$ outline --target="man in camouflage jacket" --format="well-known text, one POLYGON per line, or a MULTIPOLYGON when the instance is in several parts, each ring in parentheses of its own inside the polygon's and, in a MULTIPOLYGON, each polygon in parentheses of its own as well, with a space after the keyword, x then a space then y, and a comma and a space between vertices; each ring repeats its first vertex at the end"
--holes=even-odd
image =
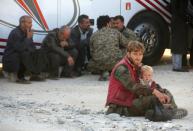
POLYGON ((97 20, 97 25, 99 30, 93 34, 90 40, 90 47, 91 59, 88 65, 88 69, 92 72, 97 72, 102 73, 106 71, 111 71, 113 67, 124 55, 120 47, 121 46, 126 48, 127 44, 128 44, 128 40, 117 30, 110 28, 110 20, 109 16, 100 16, 97 20))

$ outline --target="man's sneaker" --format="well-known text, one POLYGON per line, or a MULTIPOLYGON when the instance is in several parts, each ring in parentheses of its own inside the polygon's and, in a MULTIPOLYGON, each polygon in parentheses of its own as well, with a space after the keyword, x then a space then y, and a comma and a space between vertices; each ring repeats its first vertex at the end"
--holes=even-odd
POLYGON ((180 108, 176 108, 178 109, 174 109, 174 114, 172 118, 173 119, 180 119, 188 115, 188 111, 186 109, 180 108))
POLYGON ((64 67, 60 66, 58 69, 58 78, 60 78, 62 74, 64 67))
POLYGON ((2 72, 4 77, 7 78, 9 77, 9 73, 3 70, 2 72))
POLYGON ((53 80, 59 80, 59 77, 58 76, 49 74, 48 79, 53 80))
POLYGON ((19 79, 18 80, 17 78, 16 83, 23 84, 30 84, 32 83, 28 80, 26 80, 23 78, 19 79))
POLYGON ((13 82, 17 82, 15 81, 19 78, 17 78, 17 74, 15 73, 9 73, 8 76, 9 81, 13 82))

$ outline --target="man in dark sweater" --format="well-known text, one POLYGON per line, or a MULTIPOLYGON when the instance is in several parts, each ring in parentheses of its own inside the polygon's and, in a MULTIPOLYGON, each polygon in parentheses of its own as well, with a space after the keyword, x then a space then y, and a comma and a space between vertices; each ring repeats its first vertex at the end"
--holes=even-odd
POLYGON ((11 80, 14 81, 25 84, 27 84, 31 83, 24 78, 24 74, 27 72, 30 72, 35 69, 32 68, 34 68, 30 61, 31 61, 29 58, 31 53, 35 51, 35 46, 33 45, 33 41, 32 36, 33 38, 33 33, 31 30, 32 24, 32 20, 30 16, 22 16, 19 21, 19 26, 12 30, 10 34, 9 35, 6 48, 4 53, 3 60, 3 70, 9 74, 11 80))

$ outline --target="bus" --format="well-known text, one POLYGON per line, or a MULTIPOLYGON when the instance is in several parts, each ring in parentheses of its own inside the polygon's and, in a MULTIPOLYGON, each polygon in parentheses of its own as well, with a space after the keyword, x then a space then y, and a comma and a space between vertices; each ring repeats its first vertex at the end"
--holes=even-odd
POLYGON ((169 48, 170 38, 170 27, 169 27, 171 20, 170 4, 170 0, 48 0, 1 0, 0 5, 0 62, 2 62, 2 58, 4 50, 5 49, 8 36, 11 30, 16 27, 19 23, 19 18, 23 15, 30 15, 33 19, 33 28, 35 31, 34 38, 33 36, 34 41, 37 45, 41 45, 42 40, 49 31, 55 28, 63 25, 67 25, 73 28, 77 23, 77 19, 79 15, 84 14, 88 15, 90 18, 94 28, 96 31, 96 22, 97 18, 101 15, 108 15, 111 17, 118 15, 122 15, 125 19, 125 26, 131 29, 140 37, 144 44, 146 50, 144 56, 144 63, 151 65, 156 64, 161 58, 164 52, 165 48, 169 48))

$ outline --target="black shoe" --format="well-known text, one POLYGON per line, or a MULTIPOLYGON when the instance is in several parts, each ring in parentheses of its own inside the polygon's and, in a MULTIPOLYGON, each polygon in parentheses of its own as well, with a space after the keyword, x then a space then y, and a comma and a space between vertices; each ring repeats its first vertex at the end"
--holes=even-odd
POLYGON ((48 79, 53 80, 58 80, 59 78, 59 77, 55 75, 49 74, 48 77, 48 79))
POLYGON ((16 83, 23 84, 30 84, 32 83, 28 80, 26 80, 23 78, 19 79, 18 80, 17 78, 16 83))
POLYGON ((188 72, 190 71, 186 68, 182 68, 180 69, 173 69, 173 71, 178 72, 188 72))
POLYGON ((50 73, 49 71, 48 78, 49 79, 54 80, 58 80, 60 76, 59 76, 57 71, 51 71, 50 73))
POLYGON ((79 71, 75 71, 74 74, 76 77, 79 77, 83 75, 81 70, 77 70, 79 71))
POLYGON ((73 71, 72 75, 76 77, 80 77, 81 76, 85 74, 81 71, 73 71))
POLYGON ((78 75, 74 72, 70 72, 72 73, 66 73, 61 75, 61 77, 70 78, 74 78, 78 75))
POLYGON ((33 75, 32 77, 31 75, 30 81, 45 81, 45 78, 41 77, 37 75, 33 75))
POLYGON ((49 76, 48 79, 53 80, 59 80, 59 78, 54 76, 49 76))

